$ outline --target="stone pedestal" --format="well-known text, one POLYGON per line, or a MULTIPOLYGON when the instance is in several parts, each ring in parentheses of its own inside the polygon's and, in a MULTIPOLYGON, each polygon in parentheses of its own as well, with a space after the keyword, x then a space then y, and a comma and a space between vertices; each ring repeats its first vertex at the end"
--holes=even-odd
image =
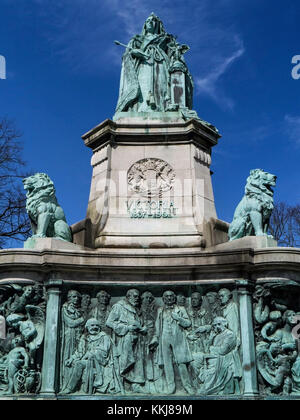
POLYGON ((173 113, 173 120, 169 121, 167 116, 156 116, 154 112, 151 119, 124 116, 114 122, 107 120, 83 136, 85 144, 93 150, 92 164, 93 172, 87 215, 87 220, 91 220, 92 238, 90 246, 96 248, 177 248, 205 246, 204 225, 210 218, 216 218, 216 213, 210 173, 211 151, 220 136, 213 130, 196 120, 185 121, 181 118, 176 119, 173 113))

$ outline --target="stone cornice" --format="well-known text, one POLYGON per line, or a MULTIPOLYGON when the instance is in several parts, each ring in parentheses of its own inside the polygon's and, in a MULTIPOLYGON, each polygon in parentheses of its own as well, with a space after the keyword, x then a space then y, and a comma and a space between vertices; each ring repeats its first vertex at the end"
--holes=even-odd
POLYGON ((13 270, 28 269, 32 271, 71 270, 112 270, 117 271, 124 270, 128 272, 145 271, 150 272, 185 271, 196 270, 203 273, 227 271, 226 272, 239 270, 243 271, 270 270, 276 269, 300 271, 300 249, 292 248, 275 248, 255 249, 247 248, 238 250, 226 251, 203 252, 199 250, 183 249, 179 250, 173 249, 157 250, 153 249, 149 250, 138 249, 130 250, 119 250, 109 249, 93 251, 83 250, 69 251, 47 250, 38 251, 34 250, 13 249, 0 251, 0 273, 13 270))
POLYGON ((113 142, 116 146, 119 143, 137 143, 141 144, 156 143, 176 143, 193 142, 199 144, 208 149, 218 143, 218 140, 221 136, 204 124, 197 120, 193 119, 183 122, 164 122, 160 123, 141 120, 140 122, 135 120, 131 122, 114 122, 108 119, 103 122, 82 136, 86 146, 94 150, 107 143, 113 142))

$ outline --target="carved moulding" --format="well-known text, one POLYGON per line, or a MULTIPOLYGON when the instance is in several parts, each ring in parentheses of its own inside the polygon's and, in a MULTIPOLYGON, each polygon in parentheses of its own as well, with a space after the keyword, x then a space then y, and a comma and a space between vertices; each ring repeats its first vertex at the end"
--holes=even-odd
POLYGON ((211 155, 207 152, 203 150, 199 149, 195 149, 195 159, 200 162, 208 166, 208 168, 211 164, 211 155))

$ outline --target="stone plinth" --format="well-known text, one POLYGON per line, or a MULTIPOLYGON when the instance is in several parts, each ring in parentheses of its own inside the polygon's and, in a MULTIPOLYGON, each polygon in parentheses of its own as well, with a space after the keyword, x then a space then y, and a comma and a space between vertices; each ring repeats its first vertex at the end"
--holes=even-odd
POLYGON ((210 218, 216 218, 210 168, 211 162, 211 149, 217 142, 220 135, 203 123, 197 120, 184 121, 179 114, 178 118, 169 119, 168 115, 149 118, 144 117, 134 118, 127 113, 115 122, 107 120, 83 136, 85 144, 93 150, 92 164, 93 173, 87 215, 87 220, 91 221, 91 238, 90 247, 145 248, 170 248, 201 247, 205 246, 204 225, 210 218))
POLYGON ((265 248, 270 248, 277 247, 277 241, 272 238, 273 237, 263 236, 249 236, 245 237, 228 242, 220 244, 219 244, 214 247, 213 248, 218 251, 234 250, 246 248, 260 249, 265 248))
POLYGON ((38 250, 40 251, 49 249, 50 250, 62 251, 66 250, 67 251, 84 249, 80 246, 70 242, 53 238, 47 238, 49 237, 46 238, 29 238, 24 244, 24 249, 29 249, 38 250))

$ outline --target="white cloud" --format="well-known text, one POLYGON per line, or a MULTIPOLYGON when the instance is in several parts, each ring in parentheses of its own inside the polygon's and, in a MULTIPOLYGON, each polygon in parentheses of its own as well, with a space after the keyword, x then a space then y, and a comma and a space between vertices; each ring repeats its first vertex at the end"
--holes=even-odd
POLYGON ((208 73, 205 77, 201 78, 195 78, 195 84, 199 94, 205 94, 209 96, 215 101, 219 103, 223 106, 230 109, 234 108, 234 103, 232 99, 225 94, 224 95, 223 91, 219 88, 218 83, 221 78, 235 61, 239 58, 245 53, 245 49, 241 40, 237 37, 235 37, 236 48, 230 55, 223 57, 221 61, 218 57, 219 64, 218 62, 208 73))
POLYGON ((300 116, 297 116, 285 115, 285 119, 284 117, 286 129, 286 133, 290 139, 300 145, 300 116))

